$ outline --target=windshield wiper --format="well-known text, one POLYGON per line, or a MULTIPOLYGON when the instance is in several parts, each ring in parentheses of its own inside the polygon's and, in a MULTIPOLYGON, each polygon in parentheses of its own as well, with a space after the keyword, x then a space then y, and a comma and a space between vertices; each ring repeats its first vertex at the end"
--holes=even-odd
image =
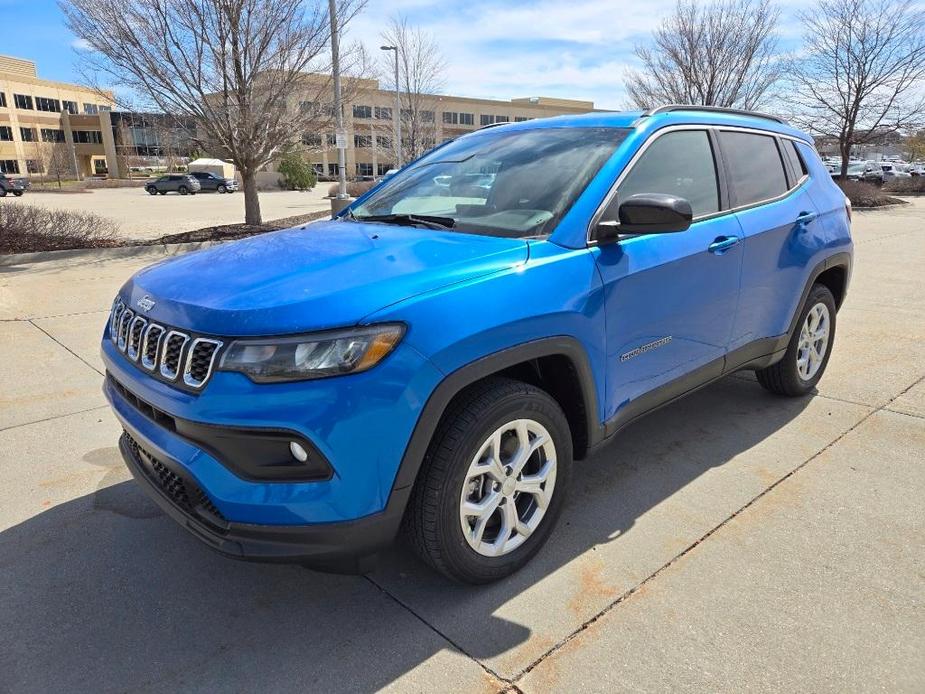
POLYGON ((419 225, 434 229, 452 229, 455 225, 455 221, 453 218, 427 215, 403 214, 381 214, 379 215, 351 216, 354 220, 362 222, 375 222, 388 223, 402 225, 419 225))

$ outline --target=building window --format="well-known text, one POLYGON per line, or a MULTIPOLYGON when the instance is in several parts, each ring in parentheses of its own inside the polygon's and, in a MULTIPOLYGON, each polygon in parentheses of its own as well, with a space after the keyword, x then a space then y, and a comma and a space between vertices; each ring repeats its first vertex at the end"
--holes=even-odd
POLYGON ((484 126, 494 123, 494 116, 485 114, 480 115, 480 125, 484 126))
POLYGON ((0 173, 9 174, 19 174, 20 172, 18 162, 15 160, 0 160, 0 173))
POLYGON ((459 113, 455 112, 443 112, 443 123, 448 124, 459 124, 459 113))
POLYGON ((357 148, 368 148, 372 146, 372 137, 369 135, 354 135, 354 146, 357 148))
POLYGON ((0 126, 0 141, 13 141, 13 132, 11 126, 0 126))
POLYGON ((532 119, 531 117, 521 116, 515 116, 514 121, 517 122, 524 122, 532 119))
POLYGON ((356 163, 356 170, 357 176, 373 176, 373 165, 370 163, 356 163))
POLYGON ((382 176, 386 174, 389 170, 393 168, 393 165, 389 163, 377 163, 377 175, 382 176))
POLYGON ((98 105, 89 103, 84 103, 84 113, 88 115, 96 115, 98 112, 98 105))
POLYGON ((36 97, 35 101, 36 109, 40 111, 51 112, 61 112, 61 105, 59 100, 45 97, 36 97))
POLYGON ((330 133, 326 135, 326 143, 328 147, 336 147, 336 135, 330 133))
POLYGON ((307 133, 303 135, 301 141, 304 146, 316 148, 320 148, 322 144, 322 138, 320 134, 313 134, 307 133))
POLYGON ((497 115, 499 116, 495 116, 495 122, 497 123, 506 122, 510 122, 510 118, 507 116, 497 115))
POLYGON ((0 92, 0 107, 7 107, 7 103, 6 96, 4 92, 0 92))
POLYGON ((42 128, 41 131, 41 137, 43 142, 50 142, 58 143, 65 142, 64 131, 60 129, 42 128))
POLYGON ((98 110, 101 112, 107 112, 111 111, 111 107, 107 105, 98 105, 98 110))
POLYGON ((400 116, 402 120, 411 120, 413 116, 413 113, 411 109, 407 109, 403 108, 400 112, 400 116))
POLYGON ((324 163, 313 163, 312 168, 316 175, 319 176, 324 175, 324 163))
POLYGON ((102 144, 102 137, 100 131, 74 131, 73 134, 74 142, 82 144, 102 144))
POLYGON ((35 128, 29 127, 20 127, 21 136, 22 142, 36 142, 38 138, 35 128))
POLYGON ((77 102, 66 100, 62 100, 62 111, 65 111, 75 116, 78 112, 77 102))
POLYGON ((376 144, 378 148, 385 149, 391 149, 393 146, 393 141, 391 137, 378 135, 376 138, 376 144))
POLYGON ((367 119, 372 117, 372 106, 354 105, 353 108, 353 118, 365 118, 367 119))
POLYGON ((336 176, 338 175, 337 164, 335 163, 329 163, 328 166, 328 174, 331 176, 336 176))
POLYGON ((464 125, 474 125, 474 114, 470 113, 459 113, 459 124, 464 125))
POLYGON ((14 102, 16 107, 20 109, 27 110, 33 110, 33 102, 31 96, 18 94, 14 94, 14 102))
POLYGON ((37 160, 30 159, 26 160, 26 165, 27 173, 32 174, 41 174, 42 170, 40 164, 37 160))
POLYGON ((375 118, 379 120, 392 120, 392 108, 388 107, 381 107, 377 106, 375 109, 375 118))
POLYGON ((421 118, 422 122, 427 123, 431 123, 435 122, 435 112, 431 110, 422 110, 421 113, 421 118))

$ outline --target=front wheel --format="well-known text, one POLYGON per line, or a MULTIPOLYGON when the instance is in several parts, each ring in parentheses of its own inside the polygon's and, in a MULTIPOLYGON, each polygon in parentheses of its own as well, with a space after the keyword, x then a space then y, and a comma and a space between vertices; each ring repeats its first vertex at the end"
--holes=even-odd
POLYGON ((413 490, 405 520, 405 531, 416 551, 426 562, 449 577, 464 582, 478 584, 498 580, 518 570, 540 550, 555 525, 565 498, 571 471, 572 445, 568 423, 559 405, 543 390, 522 382, 496 377, 481 382, 458 397, 446 412, 432 440, 413 490))
POLYGON ((149 187, 147 190, 148 193, 153 196, 157 194, 157 189, 153 187, 149 187))
POLYGON ((20 197, 23 195, 23 191, 13 191, 13 195, 16 197, 20 197))
POLYGON ((0 198, 5 197, 7 194, 7 190, 4 188, 0 187, 0 198))
POLYGON ((186 195, 190 192, 186 186, 180 186, 178 189, 179 194, 182 195, 186 195))
POLYGON ((219 185, 217 189, 218 194, 223 194, 227 192, 227 189, 225 185, 219 185))
POLYGON ((836 329, 836 305, 831 291, 823 284, 815 284, 812 288, 802 311, 795 331, 790 340, 786 353, 780 361, 767 368, 756 371, 757 380, 766 389, 777 394, 791 396, 801 396, 810 392, 822 377, 830 357, 836 329))

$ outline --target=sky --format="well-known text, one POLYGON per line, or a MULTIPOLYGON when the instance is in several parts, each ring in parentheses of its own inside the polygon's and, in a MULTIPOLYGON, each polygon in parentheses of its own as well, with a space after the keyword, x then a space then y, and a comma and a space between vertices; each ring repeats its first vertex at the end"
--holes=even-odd
MULTIPOLYGON (((399 13, 434 36, 442 48, 447 65, 443 92, 450 95, 504 99, 539 96, 592 100, 597 108, 618 109, 627 106, 623 84, 627 68, 634 66, 633 45, 647 41, 652 31, 673 8, 676 0, 460 0, 370 0, 365 10, 348 25, 346 40, 361 42, 373 56, 379 56, 380 34, 392 15, 399 13)), ((78 68, 80 46, 66 26, 56 0, 0 0, 0 53, 36 61, 40 77, 63 81, 82 82, 78 68)), ((779 33, 782 49, 794 48, 802 29, 796 12, 809 4, 798 0, 780 1, 781 14, 779 33)))

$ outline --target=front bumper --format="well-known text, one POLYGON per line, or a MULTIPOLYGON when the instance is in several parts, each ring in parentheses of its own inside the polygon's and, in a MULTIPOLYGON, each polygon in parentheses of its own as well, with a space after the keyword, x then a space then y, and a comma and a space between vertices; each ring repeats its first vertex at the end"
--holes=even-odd
POLYGON ((390 544, 397 532, 410 487, 396 493, 384 512, 355 521, 302 526, 273 526, 228 522, 182 466, 148 450, 126 430, 119 442, 120 451, 132 475, 164 512, 209 547, 231 558, 256 561, 303 564, 317 569, 348 573, 361 573, 371 570, 379 552, 390 544))

